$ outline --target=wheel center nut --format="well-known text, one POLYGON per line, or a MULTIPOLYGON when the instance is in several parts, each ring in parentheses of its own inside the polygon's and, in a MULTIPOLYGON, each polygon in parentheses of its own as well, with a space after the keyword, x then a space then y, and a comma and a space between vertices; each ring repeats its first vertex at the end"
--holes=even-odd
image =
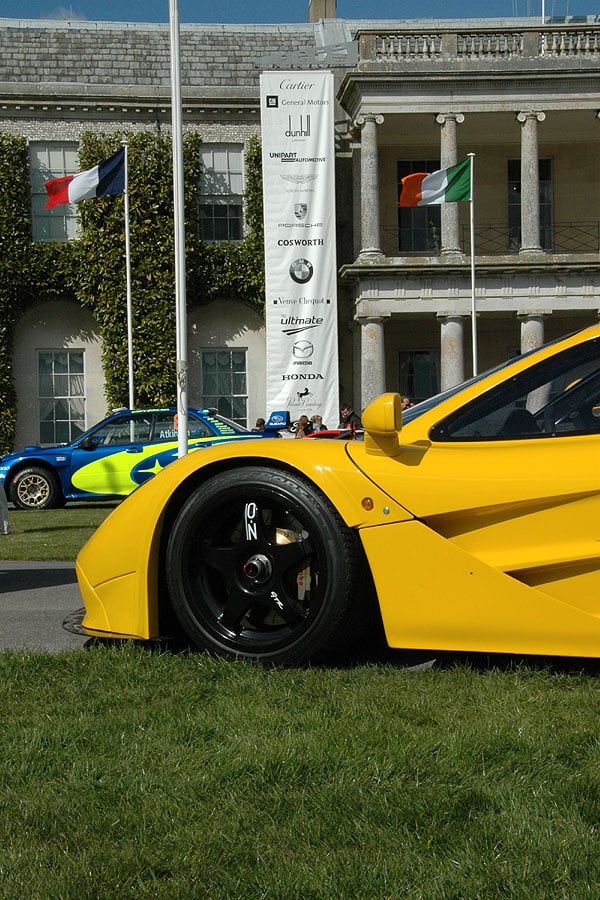
POLYGON ((272 576, 272 568, 270 560, 264 554, 255 554, 246 561, 242 568, 244 574, 247 578, 255 583, 263 584, 272 576))

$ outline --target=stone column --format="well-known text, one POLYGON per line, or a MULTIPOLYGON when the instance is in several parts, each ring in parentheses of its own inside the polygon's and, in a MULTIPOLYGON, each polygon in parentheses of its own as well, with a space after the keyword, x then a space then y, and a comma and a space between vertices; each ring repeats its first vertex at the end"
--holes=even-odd
POLYGON ((518 318, 521 323, 521 344, 520 348, 521 354, 536 349, 544 344, 545 339, 544 334, 544 313, 538 311, 518 312, 518 318))
POLYGON ((459 315, 450 315, 446 313, 438 313, 437 318, 441 327, 440 340, 441 351, 440 368, 441 390, 446 390, 464 381, 464 317, 459 315))
POLYGON ((368 113, 358 117, 355 122, 361 129, 361 250, 358 258, 382 257, 380 237, 379 191, 377 125, 383 124, 384 116, 368 113))
POLYGON ((361 411, 365 408, 370 402, 385 391, 385 362, 384 339, 384 319, 380 317, 360 318, 356 319, 361 325, 361 411))
POLYGON ((524 111, 517 114, 517 120, 522 124, 521 143, 521 240, 520 255, 537 254, 541 252, 540 232, 540 216, 538 138, 538 123, 545 121, 545 113, 536 111, 524 111))
MULTIPOLYGON (((460 113, 441 113, 436 116, 436 122, 441 126, 440 147, 441 168, 444 169, 457 164, 457 124, 464 122, 464 115, 460 113)), ((459 215, 457 203, 441 204, 441 253, 442 257, 461 255, 459 229, 459 215)))
POLYGON ((361 205, 358 201, 361 196, 361 144, 357 141, 351 141, 350 146, 352 154, 352 221, 353 237, 352 258, 356 259, 360 253, 362 245, 362 221, 361 205))
MULTIPOLYGON (((544 313, 537 311, 525 311, 517 313, 521 324, 521 354, 533 350, 543 345, 544 341, 544 313)), ((548 403, 550 399, 550 383, 528 393, 526 408, 534 414, 548 403)))

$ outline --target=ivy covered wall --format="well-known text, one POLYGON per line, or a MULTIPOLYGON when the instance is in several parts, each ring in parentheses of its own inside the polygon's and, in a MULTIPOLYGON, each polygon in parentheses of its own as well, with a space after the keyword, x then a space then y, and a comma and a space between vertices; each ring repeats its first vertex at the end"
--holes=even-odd
MULTIPOLYGON (((28 307, 48 299, 72 296, 92 311, 97 321, 102 342, 107 406, 120 406, 128 403, 124 196, 100 198, 80 203, 81 239, 68 243, 33 243, 31 239, 30 179, 27 145, 23 137, 0 135, 0 163, 6 182, 0 198, 0 454, 12 448, 16 417, 16 396, 12 376, 11 357, 15 323, 28 307)), ((135 406, 171 404, 175 402, 175 295, 172 166, 171 139, 151 133, 100 135, 84 133, 79 156, 81 170, 90 168, 119 148, 123 139, 128 139, 128 164, 135 406)), ((184 193, 186 238, 187 306, 225 298, 240 300, 262 311, 264 307, 264 281, 261 160, 259 142, 253 138, 246 154, 246 220, 250 231, 243 242, 209 245, 199 240, 198 187, 200 172, 199 135, 187 135, 184 139, 184 193)))

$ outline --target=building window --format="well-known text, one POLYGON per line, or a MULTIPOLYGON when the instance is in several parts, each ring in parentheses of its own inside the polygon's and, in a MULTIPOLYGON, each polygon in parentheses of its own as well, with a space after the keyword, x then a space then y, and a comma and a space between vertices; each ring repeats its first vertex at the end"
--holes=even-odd
MULTIPOLYGON (((398 249, 401 254, 424 252, 437 254, 441 248, 441 214, 440 205, 410 208, 398 207, 398 249)), ((402 186, 401 179, 407 175, 419 173, 431 173, 440 169, 440 160, 418 160, 416 161, 397 161, 397 198, 399 199, 402 186)))
POLYGON ((243 426, 247 426, 247 351, 243 349, 209 349, 201 351, 201 367, 202 401, 204 407, 214 408, 222 415, 243 426))
POLYGON ((65 204, 46 210, 44 206, 48 199, 45 188, 45 181, 77 173, 79 168, 78 157, 78 143, 31 143, 29 147, 32 197, 32 240, 41 242, 54 241, 66 242, 79 236, 79 222, 76 204, 65 204))
POLYGON ((241 145, 203 145, 200 151, 201 164, 199 213, 201 237, 204 242, 240 241, 243 237, 243 154, 241 145))
POLYGON ((399 385, 399 391, 403 396, 407 395, 413 403, 419 402, 440 392, 440 350, 413 350, 403 351, 398 351, 399 385))
MULTIPOLYGON (((508 205, 509 251, 518 251, 521 246, 521 160, 508 160, 508 205)), ((539 164, 540 229, 540 243, 542 250, 552 251, 552 222, 553 218, 552 199, 552 168, 550 159, 539 159, 539 164)))
POLYGON ((85 431, 84 350, 39 350, 37 356, 39 426, 40 444, 51 445, 72 442, 85 431))

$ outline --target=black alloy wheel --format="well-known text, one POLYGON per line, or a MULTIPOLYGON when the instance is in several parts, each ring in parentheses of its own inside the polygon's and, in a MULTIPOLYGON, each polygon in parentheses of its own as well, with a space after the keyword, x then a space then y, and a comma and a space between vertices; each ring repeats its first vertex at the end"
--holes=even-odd
POLYGON ((262 467, 243 468, 215 476, 196 489, 179 513, 169 536, 166 554, 167 581, 174 611, 187 636, 196 646, 229 658, 248 658, 272 664, 295 665, 326 658, 344 649, 356 634, 358 622, 362 614, 361 589, 364 561, 357 534, 346 526, 328 500, 304 477, 262 467))

